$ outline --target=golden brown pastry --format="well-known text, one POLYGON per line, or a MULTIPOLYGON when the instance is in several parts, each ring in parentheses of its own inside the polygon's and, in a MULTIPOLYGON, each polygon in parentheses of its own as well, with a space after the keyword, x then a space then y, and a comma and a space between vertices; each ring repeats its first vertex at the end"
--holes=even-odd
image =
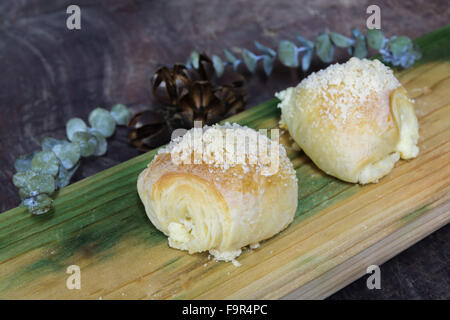
POLYGON ((273 141, 252 129, 234 124, 191 129, 182 137, 175 139, 165 148, 160 150, 158 154, 138 178, 137 188, 147 214, 153 224, 167 236, 171 247, 188 251, 192 253, 208 251, 218 260, 231 261, 241 253, 241 248, 248 245, 257 245, 258 242, 271 237, 287 227, 293 219, 297 205, 298 186, 295 171, 286 154, 285 150, 277 141, 273 141))
POLYGON ((406 91, 395 77, 390 69, 377 60, 351 58, 347 63, 331 65, 326 69, 310 75, 297 86, 276 94, 281 101, 279 105, 282 111, 281 125, 287 127, 292 137, 317 166, 327 173, 345 181, 364 184, 374 182, 389 173, 399 158, 408 159, 416 157, 419 151, 417 144, 419 136, 418 131, 418 122, 414 112, 413 102, 408 98, 406 91))

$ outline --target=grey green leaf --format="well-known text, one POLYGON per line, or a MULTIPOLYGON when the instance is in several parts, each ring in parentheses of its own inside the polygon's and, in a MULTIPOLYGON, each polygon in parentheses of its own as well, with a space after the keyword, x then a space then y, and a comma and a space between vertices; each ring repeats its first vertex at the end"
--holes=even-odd
POLYGON ((286 40, 281 40, 278 47, 278 55, 280 60, 282 64, 288 67, 298 67, 299 63, 298 62, 298 52, 297 48, 293 42, 286 40))
POLYGON ((413 46, 409 51, 409 52, 414 58, 415 59, 417 60, 422 58, 422 53, 418 47, 414 45, 413 46))
POLYGON ((37 151, 36 151, 29 154, 21 156, 15 160, 14 167, 17 172, 24 171, 31 169, 31 161, 33 158, 37 153, 37 151))
POLYGON ((200 68, 199 67, 199 58, 200 56, 199 52, 194 50, 194 51, 191 52, 189 59, 189 64, 196 69, 200 68))
POLYGON ((353 56, 358 58, 362 59, 366 57, 368 53, 367 47, 364 35, 363 34, 359 34, 356 38, 354 47, 353 56))
POLYGON ((94 153, 95 156, 101 156, 105 154, 107 150, 107 142, 103 135, 98 131, 95 129, 90 128, 88 132, 96 137, 97 141, 97 144, 96 149, 94 153))
POLYGON ((376 50, 378 50, 382 48, 383 46, 385 37, 384 36, 382 31, 378 29, 369 29, 367 32, 367 42, 370 47, 376 50))
POLYGON ((62 166, 67 169, 70 169, 79 161, 81 153, 80 146, 78 143, 72 143, 66 142, 66 143, 55 145, 52 150, 60 161, 61 161, 62 166))
POLYGON ((100 108, 96 108, 91 112, 89 116, 88 121, 92 128, 94 128, 100 132, 105 138, 111 137, 114 133, 116 127, 116 123, 114 119, 111 115, 106 109, 100 108))
POLYGON ((54 176, 58 175, 59 165, 59 161, 54 152, 50 151, 41 151, 36 154, 33 158, 31 162, 31 169, 37 172, 54 176))
POLYGON ((270 48, 263 45, 257 41, 255 40, 254 42, 256 47, 263 53, 270 56, 271 57, 275 57, 276 55, 276 51, 270 48))
POLYGON ((316 43, 316 52, 318 56, 323 62, 328 63, 332 62, 334 54, 334 48, 331 42, 330 37, 327 33, 323 33, 318 36, 316 43))
POLYGON ((221 77, 224 71, 224 64, 222 60, 219 56, 215 55, 212 55, 212 58, 213 66, 218 77, 221 77))
POLYGON ((302 46, 306 47, 311 49, 314 48, 315 45, 314 42, 307 39, 299 35, 296 36, 296 37, 298 41, 299 41, 302 46))
POLYGON ((28 180, 27 184, 22 187, 19 191, 21 198, 25 198, 35 196, 39 194, 47 193, 48 194, 52 194, 55 190, 56 184, 55 186, 55 181, 54 177, 48 174, 36 174, 28 180))
POLYGON ((225 56, 228 62, 229 62, 233 64, 238 60, 229 50, 225 49, 224 50, 225 56))
POLYGON ((24 200, 23 205, 27 207, 29 212, 33 214, 34 215, 39 215, 47 213, 51 211, 53 207, 53 199, 47 195, 46 194, 42 194, 24 200))
POLYGON ((270 57, 272 56, 265 55, 263 58, 263 68, 265 72, 265 73, 268 77, 271 73, 272 72, 275 59, 275 57, 270 57))
POLYGON ((258 58, 255 54, 250 51, 246 49, 243 49, 242 51, 242 55, 244 63, 247 67, 250 72, 254 73, 256 70, 256 69, 258 58))
POLYGON ((63 167, 60 168, 60 171, 57 178, 56 179, 56 188, 59 189, 60 189, 68 185, 69 184, 72 177, 76 171, 79 167, 79 161, 74 167, 69 170, 68 170, 63 167))
POLYGON ((93 155, 95 153, 97 146, 97 139, 93 134, 86 132, 76 132, 73 137, 73 138, 72 142, 75 143, 79 144, 81 156, 86 157, 93 155))
POLYGON ((306 51, 302 58, 302 68, 303 72, 305 72, 309 69, 312 59, 313 53, 313 49, 310 49, 306 51))
POLYGON ((354 42, 354 40, 340 34, 334 32, 330 32, 330 34, 329 34, 332 41, 335 45, 342 48, 346 48, 351 46, 354 42))
MULTIPOLYGON (((21 187, 23 188, 20 188, 18 193, 20 198, 23 200, 31 197, 31 190, 26 187, 21 187)), ((37 192, 33 192, 35 193, 32 195, 36 196, 37 194, 37 192)))
POLYGON ((403 53, 409 50, 413 45, 413 44, 410 38, 406 36, 400 36, 396 37, 393 37, 389 40, 387 44, 387 48, 391 51, 394 57, 398 57, 403 53))
POLYGON ((87 126, 85 122, 82 119, 78 118, 73 118, 69 120, 66 125, 66 132, 67 138, 71 141, 74 133, 79 131, 86 132, 88 127, 87 126))
POLYGON ((114 119, 118 125, 127 125, 129 122, 131 118, 131 113, 127 107, 125 105, 121 104, 117 104, 112 107, 112 108, 110 112, 111 115, 114 119))
POLYGON ((40 194, 44 193, 51 194, 55 191, 55 180, 53 176, 48 174, 38 174, 34 176, 29 180, 29 184, 25 187, 40 194))
POLYGON ((35 171, 31 170, 26 170, 24 171, 20 171, 16 173, 13 177, 13 183, 16 187, 21 188, 25 186, 29 183, 30 179, 37 174, 35 171))
POLYGON ((61 140, 49 137, 46 137, 41 140, 41 146, 43 151, 50 151, 54 148, 53 147, 59 144, 67 142, 66 140, 61 140))

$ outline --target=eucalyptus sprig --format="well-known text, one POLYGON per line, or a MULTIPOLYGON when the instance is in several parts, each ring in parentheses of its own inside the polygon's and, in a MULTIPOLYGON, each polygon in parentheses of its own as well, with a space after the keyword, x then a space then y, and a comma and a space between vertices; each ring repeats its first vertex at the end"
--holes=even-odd
POLYGON ((107 150, 107 138, 112 136, 117 125, 127 125, 132 115, 127 107, 121 104, 115 104, 109 112, 102 108, 96 108, 90 114, 88 120, 90 127, 80 118, 71 118, 66 125, 66 134, 69 141, 45 137, 41 143, 41 150, 18 158, 14 164, 16 172, 13 178, 13 183, 19 190, 19 194, 22 200, 21 205, 26 206, 31 214, 39 215, 52 211, 53 205, 52 195, 57 190, 69 184, 72 177, 79 167, 81 157, 98 156, 104 155, 107 150))
MULTIPOLYGON (((381 60, 394 66, 400 66, 404 68, 409 68, 417 60, 421 58, 421 53, 417 46, 415 46, 410 38, 406 36, 393 36, 390 38, 386 38, 381 30, 375 29, 369 29, 365 34, 353 27, 350 38, 335 32, 328 32, 320 33, 314 42, 299 35, 296 36, 297 44, 289 40, 281 40, 278 45, 277 51, 263 45, 255 40, 255 46, 259 53, 255 53, 247 49, 240 49, 240 59, 225 48, 224 53, 224 59, 217 55, 212 55, 213 65, 216 73, 219 77, 224 73, 226 66, 231 66, 236 70, 242 63, 252 73, 256 72, 258 64, 262 63, 265 74, 269 76, 273 69, 274 63, 277 57, 283 65, 292 68, 297 68, 301 65, 302 70, 306 72, 310 67, 314 54, 318 56, 320 60, 326 63, 332 63, 334 56, 335 47, 343 48, 347 48, 348 53, 354 57, 363 58, 367 57, 369 47, 379 52, 381 60)), ((193 51, 190 55, 186 63, 187 68, 197 68, 199 59, 199 52, 193 51)))

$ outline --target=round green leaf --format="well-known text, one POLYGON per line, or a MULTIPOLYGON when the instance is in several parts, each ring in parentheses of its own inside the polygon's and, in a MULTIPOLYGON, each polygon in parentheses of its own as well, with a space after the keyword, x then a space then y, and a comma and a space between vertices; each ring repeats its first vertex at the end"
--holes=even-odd
POLYGON ((253 73, 257 70, 256 69, 258 59, 256 55, 250 51, 246 49, 243 49, 242 52, 243 60, 249 71, 253 73))
POLYGON ((275 61, 275 57, 270 57, 272 56, 265 55, 263 58, 263 67, 266 74, 268 76, 270 75, 273 69, 274 61, 275 61))
MULTIPOLYGON (((29 188, 23 187, 21 188, 20 188, 18 193, 20 198, 23 200, 24 199, 30 198, 31 197, 30 193, 31 195, 31 190, 27 189, 29 188)), ((35 192, 34 195, 37 195, 37 192, 35 192)))
POLYGON ((302 58, 302 68, 303 72, 305 72, 309 69, 311 62, 313 54, 313 49, 310 49, 306 51, 302 58))
POLYGON ((276 51, 270 48, 263 45, 257 41, 255 40, 254 42, 256 47, 263 53, 271 57, 275 57, 276 55, 276 51))
POLYGON ((282 64, 288 67, 298 67, 299 63, 298 62, 298 53, 297 48, 294 43, 291 42, 287 40, 283 40, 279 42, 278 51, 278 55, 280 60, 282 64))
POLYGON ((28 183, 19 190, 19 195, 20 193, 21 198, 25 198, 34 196, 45 193, 50 194, 55 191, 55 181, 54 177, 48 174, 36 174, 29 179, 28 183))
POLYGON ((46 194, 42 194, 37 196, 26 199, 23 201, 23 205, 27 207, 30 213, 34 215, 39 215, 44 214, 51 211, 53 207, 53 199, 47 195, 46 194))
POLYGON ((93 134, 86 132, 76 132, 73 136, 72 142, 75 143, 79 144, 81 156, 86 157, 93 155, 95 153, 97 146, 97 139, 93 134))
POLYGON ((106 140, 100 132, 95 129, 90 128, 89 130, 89 134, 90 133, 96 137, 97 141, 97 145, 96 149, 94 153, 95 156, 101 156, 105 154, 107 150, 107 142, 106 140))
POLYGON ((422 58, 422 53, 418 47, 414 46, 408 51, 416 60, 417 60, 422 58))
POLYGON ((323 62, 328 63, 332 62, 334 53, 334 48, 331 42, 329 34, 323 33, 318 36, 316 43, 316 52, 318 56, 323 62))
POLYGON ((20 171, 16 173, 13 177, 13 183, 16 187, 20 188, 26 186, 29 182, 31 178, 37 174, 35 171, 31 170, 27 170, 25 171, 20 171))
POLYGON ((392 37, 387 44, 387 48, 391 51, 394 57, 398 57, 403 53, 410 49, 413 45, 413 44, 410 38, 406 36, 399 36, 397 37, 392 37))
POLYGON ((69 120, 66 125, 66 132, 67 138, 71 141, 75 132, 80 132, 78 131, 85 132, 86 132, 88 128, 84 121, 82 119, 78 118, 73 118, 69 120))
POLYGON ((351 39, 340 34, 334 32, 330 32, 330 34, 329 34, 332 41, 336 46, 344 48, 350 47, 353 43, 354 41, 351 39))
POLYGON ((55 190, 55 180, 53 176, 48 174, 38 174, 34 176, 29 180, 29 183, 26 187, 31 190, 35 191, 39 194, 45 193, 50 194, 52 194, 55 190))
POLYGON ((54 152, 57 157, 61 162, 62 166, 67 169, 70 169, 77 163, 80 158, 80 152, 81 154, 80 146, 78 143, 74 143, 64 142, 66 143, 56 145, 54 146, 52 151, 54 152))
POLYGON ((112 107, 112 108, 110 113, 118 125, 128 125, 129 122, 131 118, 131 113, 125 105, 121 104, 117 104, 112 107))
POLYGON ((229 62, 233 65, 233 69, 236 71, 241 61, 234 56, 229 50, 225 49, 224 50, 225 56, 228 62, 229 62))
POLYGON ((102 108, 96 108, 90 113, 88 121, 92 128, 94 128, 100 132, 105 138, 111 137, 115 131, 116 123, 114 119, 108 111, 102 108))
POLYGON ((63 167, 60 168, 60 171, 57 178, 56 179, 56 188, 59 189, 60 189, 68 185, 69 184, 72 177, 76 171, 79 167, 79 161, 74 167, 69 170, 68 170, 63 167))
POLYGON ((59 165, 59 161, 54 152, 50 151, 41 151, 36 154, 33 158, 31 162, 31 169, 37 172, 54 176, 58 175, 59 165))
POLYGON ((405 51, 407 52, 402 53, 399 59, 400 65, 404 68, 408 68, 414 64, 416 60, 421 58, 422 55, 420 51, 417 47, 411 46, 405 51))
POLYGON ((53 147, 59 144, 67 142, 68 141, 62 140, 61 140, 49 137, 44 137, 41 142, 41 146, 43 151, 50 151, 54 148, 53 147))
POLYGON ((315 43, 299 35, 296 36, 296 37, 298 41, 299 41, 301 45, 307 48, 311 48, 310 49, 314 48, 315 43))
POLYGON ((239 60, 229 51, 230 50, 224 49, 225 56, 228 62, 232 63, 233 64, 239 60))
POLYGON ((194 50, 194 51, 191 52, 189 59, 190 64, 196 69, 200 68, 199 67, 199 58, 200 56, 199 52, 198 52, 194 50))
POLYGON ((212 58, 213 66, 218 77, 221 77, 224 71, 224 64, 222 60, 219 56, 215 55, 212 55, 212 58))
POLYGON ((37 153, 37 151, 34 152, 26 155, 21 156, 15 160, 14 167, 17 172, 29 170, 31 169, 31 161, 33 158, 37 153))
POLYGON ((359 34, 356 38, 355 43, 353 54, 353 56, 361 59, 365 58, 367 56, 368 52, 364 35, 363 34, 359 34))
POLYGON ((384 36, 382 31, 378 29, 369 29, 367 32, 367 39, 368 45, 372 48, 376 50, 378 50, 382 48, 384 43, 384 36))

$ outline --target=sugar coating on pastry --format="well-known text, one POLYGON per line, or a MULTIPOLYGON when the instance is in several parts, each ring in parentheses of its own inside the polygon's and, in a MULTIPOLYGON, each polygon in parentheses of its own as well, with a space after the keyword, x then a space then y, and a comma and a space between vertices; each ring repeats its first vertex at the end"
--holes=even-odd
POLYGON ((309 76, 296 87, 289 88, 275 95, 281 100, 278 106, 282 112, 280 124, 287 128, 292 137, 317 166, 327 173, 345 181, 364 184, 374 182, 390 172, 399 158, 408 159, 416 157, 419 151, 417 144, 419 136, 417 119, 414 112, 413 101, 408 98, 406 91, 395 77, 392 70, 377 60, 351 58, 347 63, 335 64, 309 76))
POLYGON ((298 202, 298 185, 295 171, 287 156, 285 149, 276 141, 252 129, 234 124, 224 124, 191 129, 181 137, 175 139, 166 147, 161 149, 149 165, 139 176, 137 185, 139 194, 149 218, 158 229, 168 236, 169 245, 174 248, 186 250, 190 253, 209 251, 217 260, 232 261, 241 254, 242 248, 249 245, 255 248, 260 241, 270 238, 285 228, 292 222, 298 202))

